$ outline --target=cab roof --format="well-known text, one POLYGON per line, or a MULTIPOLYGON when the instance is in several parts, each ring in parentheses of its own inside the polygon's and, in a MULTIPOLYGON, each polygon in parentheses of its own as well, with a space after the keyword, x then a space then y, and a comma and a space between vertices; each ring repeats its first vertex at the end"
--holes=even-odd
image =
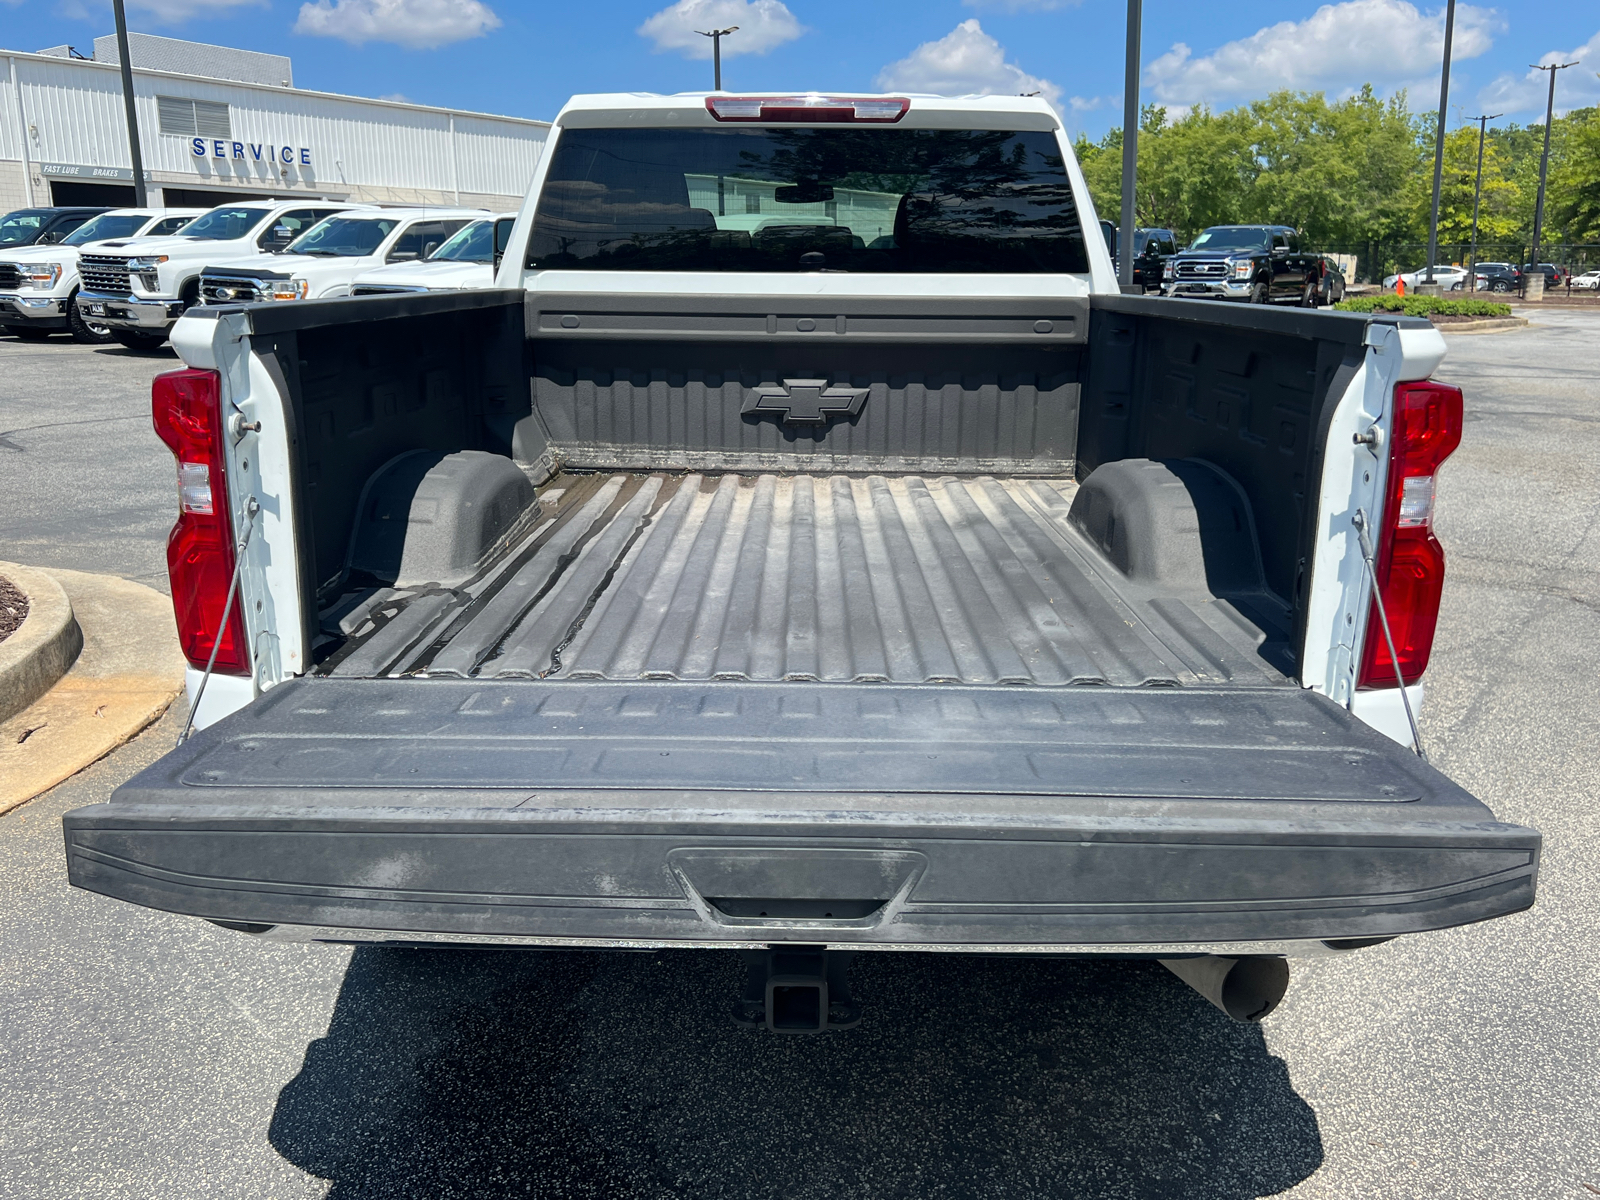
MULTIPOLYGON (((752 91, 697 91, 667 95, 643 92, 581 94, 571 97, 554 119, 557 127, 727 127, 711 116, 705 102, 710 98, 728 99, 740 97, 781 99, 800 96, 851 99, 907 99, 911 104, 899 122, 872 126, 888 128, 997 128, 1001 128, 1055 131, 1062 127, 1055 110, 1041 97, 974 95, 956 97, 914 93, 752 91)), ((746 128, 778 127, 778 121, 742 125, 746 128)))

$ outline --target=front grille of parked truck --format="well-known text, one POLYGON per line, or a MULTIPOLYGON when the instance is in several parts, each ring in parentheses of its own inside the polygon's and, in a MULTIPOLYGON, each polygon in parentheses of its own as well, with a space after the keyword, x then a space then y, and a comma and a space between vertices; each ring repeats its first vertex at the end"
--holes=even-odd
POLYGON ((20 285, 21 273, 16 263, 0 263, 0 290, 16 290, 20 285))
POLYGON ((85 291, 118 295, 131 295, 129 259, 118 257, 81 255, 79 262, 79 273, 82 286, 85 291))
POLYGON ((1178 278, 1199 278, 1222 277, 1226 271, 1226 265, 1219 262, 1180 262, 1176 264, 1176 273, 1178 278))
POLYGON ((262 292, 259 280, 249 277, 235 276, 206 272, 201 275, 200 295, 203 303, 209 305, 259 302, 267 298, 262 292))

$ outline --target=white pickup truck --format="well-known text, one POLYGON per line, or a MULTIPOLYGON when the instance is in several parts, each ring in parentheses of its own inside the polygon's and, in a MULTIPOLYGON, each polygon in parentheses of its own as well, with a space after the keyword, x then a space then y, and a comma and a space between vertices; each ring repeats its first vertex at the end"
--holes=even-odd
POLYGON ((0 253, 0 326, 24 340, 41 340, 56 332, 70 332, 76 342, 101 343, 112 341, 109 329, 101 323, 86 321, 75 304, 81 287, 78 266, 80 245, 114 239, 121 242, 138 237, 157 237, 174 234, 206 209, 167 209, 120 208, 99 213, 55 244, 39 244, 0 253))
POLYGON ((436 252, 468 224, 487 215, 483 209, 366 209, 328 217, 302 234, 279 254, 269 256, 255 255, 236 261, 218 261, 206 266, 201 275, 200 295, 204 304, 220 304, 319 299, 350 295, 353 279, 381 264, 414 264, 436 252))
POLYGON ((173 337, 187 366, 154 382, 154 425, 178 458, 180 510, 168 562, 198 732, 101 803, 63 818, 74 885, 272 939, 742 950, 750 967, 735 1019, 785 1032, 853 1024, 847 955, 873 950, 1157 957, 1231 1016, 1256 1020, 1283 997, 1289 955, 1325 954, 1514 913, 1534 903, 1540 834, 1503 821, 1409 748, 1444 582, 1444 554, 1432 532, 1434 477, 1462 435, 1462 393, 1429 380, 1446 347, 1421 319, 1122 296, 1068 137, 1051 108, 1034 98, 618 95, 575 97, 558 116, 493 289, 190 310, 173 337))
POLYGON ((421 261, 395 263, 366 270, 351 281, 350 295, 361 296, 444 290, 477 289, 493 287, 495 274, 509 242, 516 214, 507 213, 476 221, 460 230, 441 247, 421 261))
POLYGON ((96 242, 83 244, 78 265, 82 281, 79 304, 87 319, 109 328, 113 339, 133 349, 154 349, 164 343, 173 324, 190 307, 199 303, 200 273, 209 262, 279 252, 309 227, 334 213, 365 206, 319 201, 265 201, 222 205, 186 223, 180 234, 142 241, 136 246, 96 242))

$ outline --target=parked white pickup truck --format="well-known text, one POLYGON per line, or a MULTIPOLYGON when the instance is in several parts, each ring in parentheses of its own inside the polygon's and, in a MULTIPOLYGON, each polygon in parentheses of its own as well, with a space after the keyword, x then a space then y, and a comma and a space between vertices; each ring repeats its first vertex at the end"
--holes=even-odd
POLYGON ((301 233, 330 214, 364 206, 319 201, 265 202, 226 204, 193 219, 178 235, 143 241, 136 246, 96 243, 83 244, 78 265, 82 279, 80 306, 88 319, 110 328, 113 339, 133 349, 152 349, 164 343, 173 324, 187 308, 199 302, 200 271, 211 262, 251 255, 266 255, 283 249, 301 233))
POLYGON ((253 303, 260 301, 290 301, 349 296, 353 279, 381 264, 415 264, 441 248, 464 227, 487 214, 481 209, 366 209, 325 218, 296 239, 279 254, 268 257, 257 255, 236 261, 219 261, 205 267, 201 277, 200 297, 205 304, 253 303))
POLYGON ((559 113, 493 289, 190 310, 174 332, 186 368, 156 378, 153 420, 178 460, 180 512, 170 545, 172 593, 199 732, 100 803, 64 817, 69 874, 76 886, 272 939, 742 950, 751 968, 735 1019, 787 1032, 855 1023, 845 956, 875 950, 1157 957, 1232 1016, 1258 1019, 1284 995, 1287 955, 1326 954, 1517 912, 1533 904, 1540 834, 1503 821, 1410 749, 1446 566, 1432 528, 1435 475, 1462 435, 1462 393, 1431 380, 1445 342, 1421 319, 1122 296, 1061 121, 1036 98, 618 95, 578 96, 559 113))
POLYGON ((41 340, 54 332, 70 332, 76 342, 101 343, 112 340, 109 328, 100 323, 85 321, 75 302, 80 289, 78 266, 80 245, 114 239, 121 242, 138 237, 156 237, 173 234, 206 210, 182 208, 166 209, 112 209, 95 216, 55 244, 36 245, 0 253, 0 327, 24 340, 41 340))
POLYGON ((509 241, 516 214, 508 213, 476 221, 462 229, 423 261, 395 263, 366 270, 351 282, 350 294, 360 296, 443 290, 477 289, 493 287, 495 274, 509 241))

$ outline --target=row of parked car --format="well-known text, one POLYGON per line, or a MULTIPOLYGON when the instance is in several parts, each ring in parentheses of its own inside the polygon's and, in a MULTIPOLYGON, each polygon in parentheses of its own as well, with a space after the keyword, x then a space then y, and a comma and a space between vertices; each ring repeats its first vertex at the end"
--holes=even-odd
POLYGON ((401 208, 300 200, 244 202, 209 209, 113 208, 29 208, 0 216, 0 328, 28 341, 66 332, 81 343, 119 342, 132 348, 152 349, 162 344, 180 315, 193 305, 308 300, 352 295, 489 287, 516 214, 465 208, 401 208))
MULTIPOLYGON (((1506 293, 1521 290, 1524 276, 1536 272, 1544 274, 1546 291, 1568 287, 1581 290, 1600 289, 1600 271, 1590 271, 1574 275, 1570 269, 1549 263, 1515 265, 1503 262, 1478 262, 1474 270, 1451 264, 1436 265, 1433 270, 1433 281, 1450 291, 1474 290, 1506 293)), ((1415 270, 1393 274, 1384 279, 1384 289, 1393 290, 1402 279, 1409 289, 1427 281, 1427 268, 1420 267, 1415 270)))

